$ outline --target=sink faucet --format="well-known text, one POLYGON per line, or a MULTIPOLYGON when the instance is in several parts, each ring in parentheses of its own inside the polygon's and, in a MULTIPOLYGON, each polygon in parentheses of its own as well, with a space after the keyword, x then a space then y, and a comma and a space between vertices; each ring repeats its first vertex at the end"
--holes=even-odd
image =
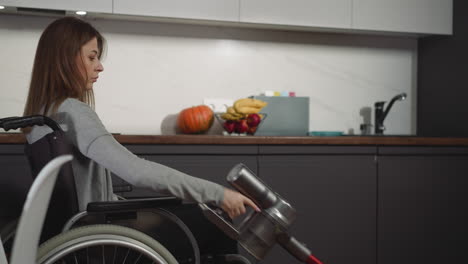
POLYGON ((377 102, 374 104, 375 108, 375 134, 377 135, 381 135, 385 129, 385 127, 383 123, 388 113, 396 100, 405 100, 407 96, 406 93, 401 93, 392 98, 385 110, 384 111, 384 107, 385 101, 381 101, 377 102))

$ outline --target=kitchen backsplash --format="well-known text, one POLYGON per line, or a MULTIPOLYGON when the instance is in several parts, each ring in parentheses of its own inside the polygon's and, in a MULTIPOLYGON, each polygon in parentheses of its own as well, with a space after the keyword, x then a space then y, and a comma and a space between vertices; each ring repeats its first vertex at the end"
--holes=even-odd
MULTIPOLYGON (((310 96, 310 130, 336 130, 359 133, 359 125, 363 122, 362 109, 372 108, 375 101, 389 101, 394 95, 404 92, 408 94, 408 100, 395 104, 385 121, 387 134, 415 134, 416 98, 417 40, 413 38, 325 33, 298 32, 192 25, 106 20, 91 20, 107 40, 107 51, 104 61, 104 71, 95 86, 96 110, 110 132, 130 134, 159 134, 173 133, 174 117, 181 109, 202 103, 204 98, 219 98, 234 99, 259 94, 266 90, 283 91, 294 91, 296 96, 310 96)), ((21 115, 27 93, 35 50, 41 32, 52 18, 1 15, 0 20, 0 80, 0 116, 21 115)))

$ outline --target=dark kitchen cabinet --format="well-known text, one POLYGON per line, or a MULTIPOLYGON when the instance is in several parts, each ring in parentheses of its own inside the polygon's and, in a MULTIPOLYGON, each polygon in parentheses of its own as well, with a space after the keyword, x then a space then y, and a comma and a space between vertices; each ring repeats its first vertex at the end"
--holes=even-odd
POLYGON ((468 137, 468 123, 465 118, 468 114, 468 109, 466 106, 466 101, 468 97, 468 89, 466 89, 466 72, 468 60, 468 54, 467 50, 468 44, 468 1, 464 0, 453 0, 453 34, 450 36, 427 36, 418 38, 417 57, 417 133, 418 136, 453 137, 468 137))
POLYGON ((467 215, 468 205, 468 150, 464 148, 427 148, 379 147, 378 169, 378 264, 406 264, 423 263, 427 264, 450 263, 468 263, 467 247, 466 238, 468 234, 468 219, 467 215))
MULTIPOLYGON (((243 163, 255 172, 257 172, 257 162, 256 158, 257 146, 229 146, 215 145, 216 146, 199 145, 125 145, 128 149, 140 157, 168 166, 188 174, 192 176, 215 182, 228 187, 226 180, 227 174, 232 167, 239 163, 243 163)), ((123 196, 128 198, 143 197, 149 197, 161 195, 147 188, 132 187, 132 191, 122 193, 123 196)))
MULTIPOLYGON (((298 216, 290 231, 298 240, 304 242, 323 263, 338 264, 359 263, 363 264, 468 263, 467 247, 465 240, 468 234, 468 148, 443 146, 342 146, 308 145, 206 145, 156 144, 132 145, 124 145, 138 156, 167 165, 191 175, 219 183, 227 186, 225 178, 229 170, 237 163, 244 163, 278 193, 292 204, 297 210, 298 216)), ((32 179, 22 144, 0 144, 0 227, 19 214, 32 179)), ((281 247, 275 246, 261 263, 273 264, 299 263, 281 247)), ((151 190, 131 186, 116 177, 115 186, 124 186, 119 193, 127 197, 146 197, 159 195, 151 190), (132 191, 124 192, 126 188, 132 191)))
MULTIPOLYGON (((261 177, 271 188, 292 204, 297 209, 297 219, 290 230, 297 239, 307 245, 314 255, 325 263, 342 264, 354 263, 369 264, 376 264, 376 178, 375 147, 329 147, 299 146, 260 146, 259 165, 258 169, 261 177)), ((300 263, 277 244, 261 263, 275 264, 292 263, 300 263)))

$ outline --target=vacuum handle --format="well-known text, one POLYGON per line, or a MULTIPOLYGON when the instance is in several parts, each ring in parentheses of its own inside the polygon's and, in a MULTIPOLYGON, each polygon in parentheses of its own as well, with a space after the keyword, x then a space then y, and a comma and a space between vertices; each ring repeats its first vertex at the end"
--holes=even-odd
POLYGON ((218 213, 207 205, 203 203, 199 203, 201 204, 198 204, 202 211, 205 217, 219 228, 227 235, 232 239, 237 241, 239 238, 240 234, 238 230, 230 223, 227 221, 218 213))
POLYGON ((227 181, 237 190, 249 198, 260 207, 264 209, 269 208, 275 204, 278 200, 277 195, 248 168, 248 167, 241 163, 239 163, 232 168, 229 172, 227 176, 227 181))
POLYGON ((304 263, 311 264, 322 264, 322 262, 314 256, 313 256, 308 248, 303 244, 297 240, 293 237, 286 233, 282 233, 277 235, 277 242, 292 255, 298 259, 300 261, 304 263))

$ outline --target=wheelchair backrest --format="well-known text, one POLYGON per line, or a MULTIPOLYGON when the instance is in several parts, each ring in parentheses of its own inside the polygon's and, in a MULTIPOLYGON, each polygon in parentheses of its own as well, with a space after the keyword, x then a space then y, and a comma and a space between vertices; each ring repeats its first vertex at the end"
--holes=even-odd
MULTIPOLYGON (((29 163, 33 178, 34 179, 46 164, 55 158, 62 155, 69 154, 73 154, 73 146, 69 142, 58 124, 53 120, 44 116, 29 116, 25 117, 18 117, 2 119, 1 125, 5 130, 29 127, 36 125, 47 125, 54 131, 31 144, 25 143, 25 153, 29 163)), ((78 213, 79 209, 74 177, 71 163, 66 163, 60 170, 52 195, 41 237, 41 242, 61 232, 62 228, 69 218, 78 213)))

